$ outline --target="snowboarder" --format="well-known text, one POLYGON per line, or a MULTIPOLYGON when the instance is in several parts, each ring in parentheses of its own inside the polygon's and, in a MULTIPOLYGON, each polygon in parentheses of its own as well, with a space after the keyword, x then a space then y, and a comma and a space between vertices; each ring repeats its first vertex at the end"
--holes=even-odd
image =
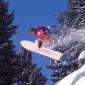
POLYGON ((53 36, 51 36, 51 31, 49 27, 48 27, 40 26, 42 27, 35 28, 31 27, 33 28, 30 28, 29 32, 32 34, 37 35, 38 39, 38 47, 41 48, 42 47, 42 43, 46 40, 53 40, 53 36))

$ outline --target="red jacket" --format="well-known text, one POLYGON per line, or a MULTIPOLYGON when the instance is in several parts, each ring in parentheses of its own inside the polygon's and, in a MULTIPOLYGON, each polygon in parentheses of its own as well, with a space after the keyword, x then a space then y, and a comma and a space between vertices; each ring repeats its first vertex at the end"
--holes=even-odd
POLYGON ((44 27, 40 27, 36 29, 35 35, 36 35, 39 37, 37 38, 43 41, 45 40, 45 28, 44 27))

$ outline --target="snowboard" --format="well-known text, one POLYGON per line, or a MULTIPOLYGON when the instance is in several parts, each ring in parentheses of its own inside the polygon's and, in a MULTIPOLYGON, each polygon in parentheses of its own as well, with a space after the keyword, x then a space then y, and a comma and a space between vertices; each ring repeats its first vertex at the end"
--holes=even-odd
POLYGON ((34 43, 30 41, 25 40, 21 40, 23 41, 20 41, 22 47, 33 52, 35 52, 45 56, 53 59, 58 60, 61 58, 62 55, 63 54, 58 51, 54 51, 48 48, 42 46, 41 48, 38 48, 38 44, 34 43))

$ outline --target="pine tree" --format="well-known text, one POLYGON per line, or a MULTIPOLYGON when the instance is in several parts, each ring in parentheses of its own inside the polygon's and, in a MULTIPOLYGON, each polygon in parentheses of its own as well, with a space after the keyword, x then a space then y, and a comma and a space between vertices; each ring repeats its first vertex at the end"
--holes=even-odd
POLYGON ((19 61, 18 60, 20 68, 19 72, 18 81, 19 79, 18 83, 21 85, 45 85, 45 84, 47 80, 47 78, 46 77, 42 75, 41 70, 41 68, 36 68, 38 67, 34 64, 32 64, 32 60, 31 53, 28 51, 24 49, 23 50, 20 54, 19 61))
POLYGON ((12 59, 13 61, 17 55, 16 54, 14 48, 15 47, 12 43, 11 36, 12 38, 12 35, 16 33, 15 31, 17 27, 16 25, 13 25, 14 13, 14 12, 9 13, 8 10, 8 8, 9 4, 4 2, 4 0, 0 0, 0 85, 11 85, 12 84, 13 76, 15 76, 16 72, 11 66, 12 59))
POLYGON ((69 23, 72 28, 76 27, 75 28, 77 29, 81 27, 83 25, 85 25, 85 1, 83 0, 69 0, 69 8, 68 15, 70 19, 69 18, 69 23))
MULTIPOLYGON (((58 61, 52 60, 48 66, 50 68, 51 68, 54 72, 52 76, 52 80, 54 83, 60 80, 66 76, 67 75, 76 70, 83 65, 81 65, 82 61, 83 60, 75 61, 78 57, 81 51, 84 49, 85 43, 82 43, 80 44, 76 42, 73 43, 71 43, 71 45, 67 47, 65 47, 61 46, 57 48, 58 50, 64 54, 60 60, 58 61)), ((81 27, 85 26, 85 0, 68 0, 69 4, 69 6, 68 10, 63 13, 61 13, 59 18, 58 19, 58 23, 59 21, 58 26, 60 28, 58 28, 60 35, 60 37, 64 38, 63 37, 65 36, 66 32, 69 32, 66 30, 70 30, 74 29, 76 30, 81 29, 81 27)))
POLYGON ((65 12, 62 14, 61 15, 59 18, 59 23, 64 26, 65 24, 68 28, 72 29, 71 28, 75 29, 73 28, 77 29, 81 27, 83 25, 85 25, 85 1, 84 0, 80 1, 82 0, 68 0, 69 4, 69 7, 67 12, 65 12), (63 20, 62 21, 62 19, 63 19, 63 20), (61 22, 62 22, 62 23, 61 24, 61 22))
POLYGON ((12 36, 17 33, 16 32, 17 25, 13 25, 14 16, 14 12, 9 13, 8 6, 9 8, 9 4, 3 0, 0 0, 0 85, 11 85, 15 82, 18 82, 18 85, 44 85, 46 81, 47 80, 45 76, 42 75, 41 70, 42 69, 38 69, 37 66, 32 64, 31 54, 28 52, 24 50, 23 49, 22 53, 18 54, 16 54, 15 47, 15 45, 13 45, 12 36))

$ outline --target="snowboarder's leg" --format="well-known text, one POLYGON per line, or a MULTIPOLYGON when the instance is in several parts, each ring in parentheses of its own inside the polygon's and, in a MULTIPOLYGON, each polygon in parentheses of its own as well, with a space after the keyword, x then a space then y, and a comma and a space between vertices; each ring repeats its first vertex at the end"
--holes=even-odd
POLYGON ((42 40, 38 40, 38 48, 41 48, 42 44, 42 40))

